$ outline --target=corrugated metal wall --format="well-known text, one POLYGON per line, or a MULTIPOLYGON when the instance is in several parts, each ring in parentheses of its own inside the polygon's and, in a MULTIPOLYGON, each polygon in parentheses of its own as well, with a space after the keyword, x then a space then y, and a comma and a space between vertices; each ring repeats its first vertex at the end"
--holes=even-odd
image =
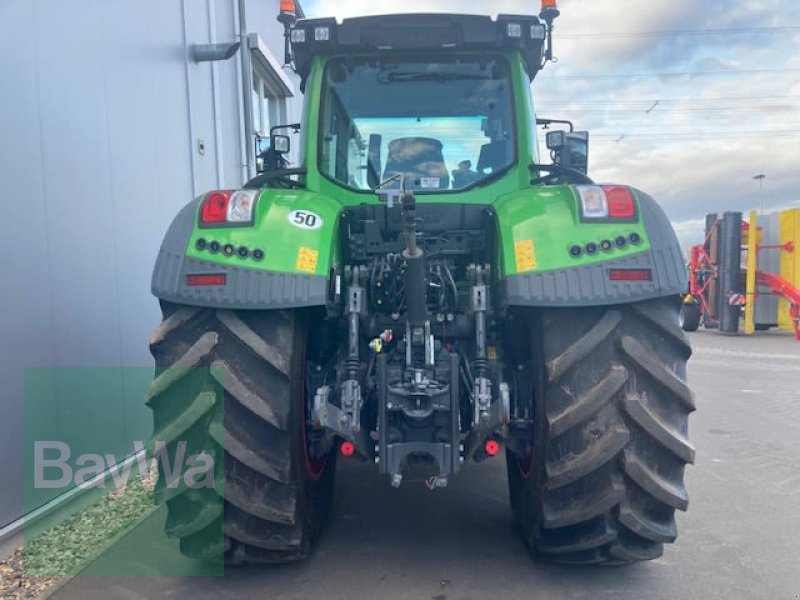
MULTIPOLYGON (((238 29, 235 0, 76 0, 1 0, 0 13, 0 174, 3 214, 3 247, 0 382, 0 527, 23 514, 23 424, 66 437, 82 426, 82 440, 98 439, 97 452, 124 452, 133 439, 148 438, 150 417, 140 401, 141 378, 120 372, 106 381, 106 400, 73 404, 69 397, 56 397, 52 409, 25 412, 23 398, 24 369, 31 367, 151 367, 146 341, 149 329, 160 319, 157 304, 149 291, 151 269, 163 234, 174 214, 197 192, 220 186, 236 186, 243 180, 239 58, 215 65, 186 62, 186 44, 233 40, 238 29), (205 154, 198 153, 198 139, 204 143, 205 154)), ((276 55, 282 55, 283 34, 273 16, 262 12, 273 3, 252 1, 254 16, 247 28, 262 35, 276 55)))

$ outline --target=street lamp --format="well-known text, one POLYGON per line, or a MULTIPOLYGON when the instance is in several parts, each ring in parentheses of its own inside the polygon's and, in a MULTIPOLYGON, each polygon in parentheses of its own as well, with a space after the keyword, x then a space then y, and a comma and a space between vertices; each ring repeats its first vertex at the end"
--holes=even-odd
POLYGON ((753 179, 759 181, 759 191, 760 209, 759 213, 763 216, 763 182, 766 177, 766 174, 758 174, 753 176, 753 179))

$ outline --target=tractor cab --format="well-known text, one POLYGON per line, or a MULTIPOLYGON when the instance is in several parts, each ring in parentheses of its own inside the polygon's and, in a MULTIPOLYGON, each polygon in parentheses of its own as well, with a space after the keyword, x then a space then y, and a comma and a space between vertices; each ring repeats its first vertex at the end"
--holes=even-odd
MULTIPOLYGON (((312 174, 351 191, 365 193, 400 187, 419 193, 458 193, 491 183, 518 167, 524 181, 529 178, 528 166, 538 155, 530 83, 551 57, 553 20, 559 14, 553 2, 544 2, 540 16, 501 15, 494 19, 484 16, 445 14, 409 14, 354 18, 338 22, 333 18, 296 20, 292 1, 286 1, 278 19, 286 26, 286 63, 297 71, 306 97, 303 163, 312 174)), ((288 146, 276 135, 268 156, 274 155, 277 145, 288 146)), ((556 166, 563 153, 553 149, 556 166)), ((585 160, 576 164, 585 174, 585 160)))

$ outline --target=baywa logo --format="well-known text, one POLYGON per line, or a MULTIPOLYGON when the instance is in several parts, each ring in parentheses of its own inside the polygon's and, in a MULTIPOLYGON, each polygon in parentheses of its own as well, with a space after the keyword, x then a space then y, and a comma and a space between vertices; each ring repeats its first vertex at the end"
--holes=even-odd
POLYGON ((187 441, 178 441, 174 446, 174 452, 168 452, 165 442, 159 441, 154 443, 151 454, 152 462, 148 467, 146 448, 144 442, 133 442, 135 460, 118 461, 114 455, 86 454, 79 455, 71 462, 72 454, 68 444, 62 441, 34 441, 34 489, 64 489, 73 485, 82 489, 93 488, 104 488, 109 480, 104 474, 109 473, 117 490, 124 488, 129 481, 133 465, 137 464, 139 473, 145 474, 158 465, 168 488, 178 488, 182 482, 188 489, 214 488, 214 458, 205 452, 187 456, 187 441))

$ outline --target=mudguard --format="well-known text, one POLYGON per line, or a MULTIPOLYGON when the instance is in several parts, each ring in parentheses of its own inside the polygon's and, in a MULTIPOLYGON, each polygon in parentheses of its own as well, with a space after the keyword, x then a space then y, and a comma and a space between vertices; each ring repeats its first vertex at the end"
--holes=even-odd
POLYGON ((163 301, 214 308, 245 309, 269 309, 320 306, 327 304, 329 273, 338 256, 338 216, 342 206, 333 199, 303 190, 263 189, 256 199, 252 226, 201 227, 198 215, 199 208, 206 195, 200 196, 183 208, 172 222, 162 243, 152 277, 151 292, 163 301))
POLYGON ((626 222, 581 222, 575 188, 570 186, 554 186, 515 193, 498 199, 496 207, 500 237, 502 264, 497 290, 502 306, 588 306, 620 304, 680 294, 687 288, 686 272, 679 244, 669 219, 652 197, 631 187, 637 206, 636 217, 626 222), (651 279, 636 281, 613 280, 610 273, 631 270, 650 270, 651 279), (585 252, 576 257, 570 254, 570 248, 577 245, 585 249, 589 243, 598 246, 592 254, 585 252), (605 239, 613 242, 612 248, 606 251, 598 249, 605 239), (627 240, 623 247, 613 243, 620 237, 627 240))

